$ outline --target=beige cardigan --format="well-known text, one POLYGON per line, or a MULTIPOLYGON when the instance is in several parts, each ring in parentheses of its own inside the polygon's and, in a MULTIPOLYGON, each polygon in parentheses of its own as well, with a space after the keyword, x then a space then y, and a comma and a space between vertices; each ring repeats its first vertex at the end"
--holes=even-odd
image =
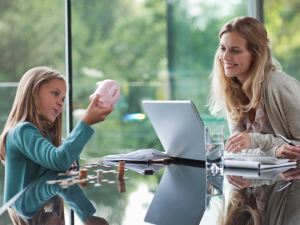
POLYGON ((264 225, 292 225, 299 224, 300 216, 299 212, 300 202, 299 187, 300 189, 300 180, 293 181, 293 183, 283 190, 279 192, 275 191, 282 185, 288 181, 283 181, 277 182, 270 198, 266 213, 265 221, 264 225))
MULTIPOLYGON (((262 83, 266 112, 274 132, 282 135, 290 140, 297 145, 300 145, 300 83, 294 78, 280 71, 272 71, 262 83)), ((245 152, 257 154, 275 155, 276 148, 286 143, 271 134, 249 133, 251 144, 251 149, 245 152)), ((229 127, 231 135, 232 135, 238 132, 244 132, 246 129, 242 118, 238 123, 233 123, 229 121, 229 127)))

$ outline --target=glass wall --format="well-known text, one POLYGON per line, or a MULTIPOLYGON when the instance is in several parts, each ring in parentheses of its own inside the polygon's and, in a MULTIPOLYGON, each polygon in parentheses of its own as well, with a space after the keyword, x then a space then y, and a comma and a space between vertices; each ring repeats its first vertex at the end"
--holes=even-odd
MULTIPOLYGON (((64 2, 60 0, 46 1, 40 1, 30 0, 26 1, 18 0, 13 1, 0 1, 0 50, 1 54, 0 61, 0 94, 1 98, 0 113, 0 130, 2 131, 4 125, 10 112, 13 103, 16 90, 19 81, 24 73, 31 68, 38 66, 49 66, 61 71, 64 75, 65 71, 65 42, 64 19, 64 2)), ((2 206, 3 201, 4 185, 4 165, 0 162, 0 201, 2 206)), ((7 213, 0 217, 0 224, 12 224, 7 213)))
MULTIPOLYGON (((121 87, 121 95, 112 114, 104 122, 94 126, 96 132, 82 155, 83 158, 94 156, 102 157, 108 154, 123 153, 145 148, 155 148, 159 150, 163 150, 158 138, 148 118, 142 119, 127 119, 126 115, 131 114, 144 113, 141 103, 144 99, 159 100, 192 100, 196 105, 205 123, 217 122, 217 118, 210 117, 207 108, 205 108, 209 75, 211 70, 214 56, 218 46, 218 33, 222 25, 230 19, 247 14, 247 0, 234 0, 220 3, 216 1, 210 2, 200 0, 188 1, 134 0, 92 1, 72 0, 72 17, 73 85, 73 117, 75 126, 90 102, 89 97, 96 89, 96 82, 107 79, 115 79, 121 87)), ((226 121, 222 120, 218 121, 227 125, 226 121)))
POLYGON ((223 124, 225 128, 226 139, 229 135, 227 121, 211 116, 206 105, 210 82, 208 78, 211 72, 213 65, 214 56, 219 46, 219 32, 223 25, 230 20, 236 17, 243 16, 247 16, 247 12, 248 0, 242 0, 212 1, 196 0, 174 0, 168 1, 167 8, 168 36, 168 57, 171 86, 172 99, 177 100, 192 100, 196 106, 201 117, 205 125, 214 124, 223 124))
POLYGON ((112 114, 104 122, 94 126, 96 131, 82 155, 83 158, 94 156, 100 157, 110 154, 116 154, 149 147, 163 150, 149 121, 145 119, 126 119, 126 115, 144 112, 140 102, 145 99, 168 99, 168 75, 167 71, 165 2, 160 0, 146 1, 124 0, 102 1, 91 1, 73 0, 72 5, 72 19, 73 83, 73 117, 75 126, 90 102, 89 97, 95 90, 97 82, 107 79, 112 79, 117 81, 121 89, 121 95, 112 114))
POLYGON ((300 66, 299 62, 300 54, 300 31, 299 27, 300 21, 300 2, 297 0, 279 1, 281 0, 264 0, 264 20, 267 30, 269 38, 270 36, 273 53, 275 57, 281 64, 284 72, 300 81, 300 66))
MULTIPOLYGON (((210 116, 208 111, 205 107, 208 88, 208 77, 212 68, 214 56, 219 44, 218 35, 223 24, 236 16, 242 16, 247 14, 247 0, 229 0, 225 2, 190 1, 134 0, 92 1, 72 0, 72 42, 73 76, 73 122, 74 127, 90 103, 89 96, 95 91, 97 82, 107 79, 113 79, 119 83, 121 90, 121 95, 112 114, 104 122, 92 126, 96 131, 82 153, 81 163, 92 157, 100 158, 106 155, 131 152, 140 149, 153 148, 163 151, 161 144, 148 118, 128 119, 128 114, 143 114, 142 100, 191 100, 195 103, 198 110, 205 123, 222 123, 227 126, 227 122, 210 116)), ((126 224, 126 214, 129 208, 129 195, 137 191, 139 186, 128 189, 122 196, 106 195, 101 197, 94 204, 98 211, 97 216, 105 217, 111 224, 126 224), (124 209, 124 214, 116 214, 124 209), (115 210, 121 205, 122 209, 115 210)), ((88 197, 97 193, 93 187, 87 187, 84 191, 88 197)), ((129 178, 144 183, 140 175, 133 175, 129 178)), ((148 187, 157 182, 149 179, 148 187)), ((147 192, 155 192, 156 186, 147 192)), ((154 175, 151 179, 158 179, 154 175)))
MULTIPOLYGON (((227 127, 227 121, 210 116, 206 106, 209 82, 208 77, 212 68, 214 56, 218 46, 218 33, 224 23, 235 17, 247 15, 248 0, 205 1, 201 0, 114 0, 107 1, 88 0, 72 0, 72 50, 73 72, 73 121, 75 126, 90 102, 89 97, 95 90, 97 82, 106 79, 115 79, 121 87, 121 95, 113 113, 102 123, 92 126, 96 131, 91 140, 83 151, 82 158, 101 157, 110 154, 124 153, 145 148, 164 150, 148 118, 135 113, 143 114, 142 100, 193 100, 205 124, 220 123, 227 127), (126 115, 133 115, 131 119, 126 115)), ((0 48, 0 94, 1 98, 0 115, 0 126, 3 127, 11 108, 18 82, 23 74, 32 67, 44 65, 51 66, 64 74, 65 64, 64 1, 58 0, 46 1, 22 0, 0 1, 0 31, 1 35, 0 48)), ((284 71, 300 80, 300 67, 298 61, 300 53, 300 33, 299 29, 300 7, 299 1, 295 0, 282 1, 278 0, 264 0, 264 21, 271 40, 274 56, 281 62, 284 71)), ((3 201, 4 166, 0 164, 0 201, 3 201)), ((105 207, 116 207, 114 196, 105 196, 105 207)), ((113 224, 122 224, 123 214, 108 220, 113 224)), ((9 224, 9 218, 5 215, 0 217, 0 224, 9 224)), ((126 208, 128 196, 124 195, 122 207, 126 208)), ((87 194, 93 194, 92 189, 87 189, 87 194)))

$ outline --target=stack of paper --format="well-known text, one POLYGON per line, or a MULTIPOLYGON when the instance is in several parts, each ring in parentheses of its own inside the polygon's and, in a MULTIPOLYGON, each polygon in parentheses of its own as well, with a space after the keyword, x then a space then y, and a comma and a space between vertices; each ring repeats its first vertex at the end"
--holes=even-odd
MULTIPOLYGON (((144 175, 145 174, 146 174, 148 170, 149 175, 150 174, 154 174, 158 171, 165 167, 166 165, 161 163, 159 164, 151 163, 153 164, 143 163, 145 164, 138 163, 140 164, 134 163, 130 163, 126 162, 125 165, 125 167, 129 169, 144 175), (150 171, 152 172, 149 172, 150 171)), ((104 164, 107 165, 113 165, 117 166, 118 164, 118 162, 110 161, 104 161, 104 164)))
POLYGON ((296 165, 296 162, 289 162, 289 159, 279 158, 272 156, 259 155, 249 154, 226 154, 225 152, 224 157, 224 166, 227 167, 241 168, 252 169, 257 169, 262 170, 272 168, 283 167, 288 166, 292 166, 296 165))
POLYGON ((277 175, 290 169, 296 168, 296 165, 292 165, 294 166, 289 166, 279 167, 267 169, 260 170, 256 169, 257 170, 252 169, 234 168, 227 168, 224 170, 224 174, 227 175, 241 176, 245 179, 274 179, 277 175))
POLYGON ((142 149, 130 153, 124 154, 114 155, 110 155, 103 157, 103 160, 108 161, 140 161, 145 162, 159 160, 167 159, 171 158, 164 152, 159 151, 154 149, 142 149))

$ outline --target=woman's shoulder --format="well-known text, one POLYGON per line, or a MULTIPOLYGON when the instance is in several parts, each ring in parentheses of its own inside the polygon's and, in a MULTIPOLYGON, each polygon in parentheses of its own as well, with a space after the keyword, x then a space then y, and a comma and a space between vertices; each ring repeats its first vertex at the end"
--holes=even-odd
POLYGON ((300 83, 295 78, 289 75, 288 75, 282 71, 276 70, 277 71, 272 71, 267 77, 264 82, 264 83, 270 85, 268 84, 281 85, 286 84, 291 82, 292 81, 297 81, 295 82, 300 83))
POLYGON ((293 77, 288 75, 285 73, 281 71, 275 70, 277 71, 272 71, 263 82, 263 87, 265 91, 270 92, 277 92, 277 91, 281 92, 285 90, 292 89, 299 90, 300 93, 300 84, 298 80, 293 77))

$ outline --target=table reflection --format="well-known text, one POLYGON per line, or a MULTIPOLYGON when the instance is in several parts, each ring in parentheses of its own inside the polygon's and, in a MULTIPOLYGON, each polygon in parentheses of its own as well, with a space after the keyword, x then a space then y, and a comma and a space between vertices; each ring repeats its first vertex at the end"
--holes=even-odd
POLYGON ((199 224, 206 207, 206 168, 172 164, 167 166, 147 213, 145 219, 146 222, 159 225, 168 224, 176 225, 189 224, 199 224))
MULTIPOLYGON (((234 175, 225 175, 231 185, 231 191, 226 209, 226 213, 221 224, 279 224, 298 224, 300 218, 298 208, 300 204, 299 188, 300 182, 298 179, 281 191, 278 191, 280 186, 288 181, 286 180, 294 179, 299 176, 299 168, 280 168, 281 172, 276 175, 271 176, 267 179, 261 179, 266 175, 257 176, 258 179, 249 179, 234 175)), ((245 177, 250 176, 247 172, 245 177)))
POLYGON ((30 186, 28 190, 14 202, 8 210, 10 216, 14 224, 28 224, 32 225, 39 224, 55 225, 60 224, 60 225, 65 224, 64 211, 64 202, 72 209, 84 224, 94 224, 105 225, 108 223, 102 218, 92 216, 96 211, 96 210, 90 201, 85 195, 82 189, 76 183, 70 184, 70 181, 73 179, 69 176, 61 176, 57 173, 49 171, 37 180, 34 184, 30 186), (67 188, 63 183, 68 182, 67 188))
POLYGON ((225 169, 217 174, 209 174, 201 163, 182 161, 175 161, 168 165, 159 164, 155 165, 139 165, 134 167, 132 163, 125 167, 125 173, 120 173, 118 167, 99 164, 93 166, 86 164, 80 167, 87 169, 86 178, 86 186, 75 182, 80 180, 50 171, 39 179, 16 201, 12 204, 9 213, 15 224, 64 224, 68 219, 68 215, 64 215, 64 202, 73 210, 79 219, 81 223, 87 224, 90 219, 94 220, 91 224, 107 223, 101 217, 105 217, 109 224, 134 225, 148 224, 167 225, 185 224, 189 225, 236 224, 298 224, 300 217, 298 211, 300 201, 298 193, 300 182, 300 168, 282 168, 276 171, 252 171, 225 169), (281 191, 277 191, 280 186, 293 179, 297 179, 281 191), (145 171, 151 166, 153 175, 146 175, 145 171), (141 184, 146 188, 142 194, 138 191, 141 184), (129 213, 128 208, 135 206, 134 214, 129 213), (138 207, 144 207, 143 211, 138 211, 138 207), (57 183, 52 181, 56 180, 64 180, 57 183), (133 198, 133 193, 140 193, 133 198), (136 217, 128 222, 129 218, 136 217), (138 212, 142 214, 136 216, 138 212))

